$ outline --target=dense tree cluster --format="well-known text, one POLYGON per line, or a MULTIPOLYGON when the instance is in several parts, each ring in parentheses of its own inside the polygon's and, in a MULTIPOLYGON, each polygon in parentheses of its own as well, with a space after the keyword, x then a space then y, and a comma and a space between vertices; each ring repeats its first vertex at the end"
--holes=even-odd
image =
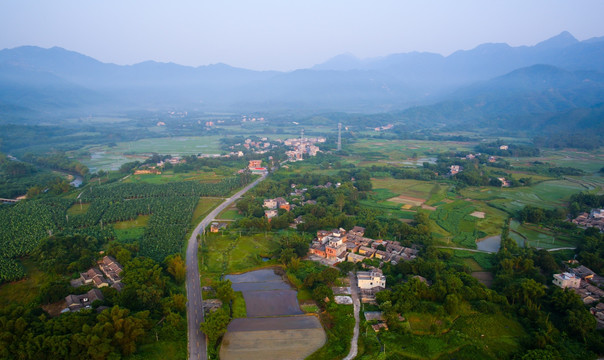
POLYGON ((549 209, 545 209, 537 207, 531 205, 527 205, 517 212, 516 218, 522 222, 526 222, 538 224, 552 224, 558 221, 565 219, 566 213, 562 208, 549 209))
POLYGON ((57 152, 44 155, 35 155, 31 153, 26 154, 23 156, 23 160, 29 162, 45 167, 52 169, 65 171, 69 172, 76 173, 82 176, 87 174, 89 170, 86 166, 79 162, 75 160, 68 158, 64 152, 57 152))
POLYGON ((506 157, 534 157, 539 155, 539 149, 535 147, 527 145, 517 144, 509 144, 499 140, 494 142, 488 143, 482 143, 476 146, 476 152, 492 155, 506 157), (507 145, 507 149, 499 148, 503 145, 507 145))
POLYGON ((129 310, 116 306, 97 314, 95 310, 87 310, 76 313, 66 314, 56 318, 50 318, 40 310, 32 310, 22 306, 12 305, 0 310, 0 357, 7 359, 11 358, 22 359, 63 359, 67 358, 98 359, 118 359, 133 353, 145 332, 150 326, 148 312, 141 312, 132 315, 129 310))
POLYGON ((576 217, 579 213, 584 212, 588 212, 593 209, 604 208, 604 195, 599 195, 592 192, 582 192, 577 194, 572 195, 569 202, 570 203, 569 210, 571 216, 576 217))
POLYGON ((536 251, 530 248, 519 248, 513 240, 508 237, 504 227, 502 238, 501 248, 497 255, 497 264, 494 288, 506 297, 526 328, 530 330, 532 339, 531 346, 544 352, 549 353, 555 358, 577 358, 594 356, 591 352, 600 353, 604 352, 604 340, 595 330, 595 319, 584 306, 578 295, 568 289, 563 290, 555 286, 546 287, 545 284, 550 283, 551 274, 560 269, 550 253, 543 250, 536 251), (584 344, 580 353, 574 353, 577 343, 584 344))
MULTIPOLYGON (((70 273, 92 267, 100 255, 98 251, 92 251, 99 242, 93 238, 81 236, 54 236, 41 243, 35 253, 46 273, 43 281, 39 286, 37 295, 32 303, 8 306, 0 309, 0 357, 8 359, 27 359, 31 358, 50 359, 80 358, 85 359, 118 359, 133 354, 151 330, 155 333, 154 339, 173 340, 182 339, 185 335, 185 322, 186 298, 181 287, 171 281, 161 266, 153 260, 137 256, 137 246, 112 243, 105 252, 118 259, 124 267, 121 277, 124 287, 121 293, 110 287, 101 288, 105 300, 95 301, 90 309, 64 313, 57 317, 49 317, 38 305, 59 302, 68 294, 84 294, 91 286, 71 287, 68 281, 70 273)), ((168 274, 174 266, 173 261, 176 257, 166 259, 168 274)))
POLYGON ((11 160, 0 152, 0 198, 13 198, 27 194, 30 195, 36 195, 46 189, 56 193, 60 193, 64 192, 64 186, 67 183, 62 177, 48 170, 37 167, 28 163, 15 160, 11 160))
POLYGON ((569 148, 573 148, 589 150, 597 149, 604 144, 604 137, 596 132, 591 131, 589 132, 586 131, 582 132, 573 132, 575 133, 558 132, 537 136, 532 140, 536 147, 546 147, 558 149, 569 148))

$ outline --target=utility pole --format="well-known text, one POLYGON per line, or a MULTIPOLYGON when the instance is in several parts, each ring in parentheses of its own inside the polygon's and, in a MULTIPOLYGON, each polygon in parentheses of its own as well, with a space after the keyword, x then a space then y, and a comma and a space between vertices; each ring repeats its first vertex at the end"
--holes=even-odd
POLYGON ((337 151, 341 151, 341 132, 342 124, 340 123, 338 123, 338 134, 337 147, 337 151))

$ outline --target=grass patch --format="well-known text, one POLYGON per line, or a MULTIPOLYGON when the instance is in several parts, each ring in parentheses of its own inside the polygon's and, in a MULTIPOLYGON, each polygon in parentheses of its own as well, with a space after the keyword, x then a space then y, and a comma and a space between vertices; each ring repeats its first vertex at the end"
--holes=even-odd
MULTIPOLYGON (((207 183, 216 183, 225 178, 225 176, 212 171, 202 171, 182 173, 174 173, 171 171, 160 174, 145 174, 133 175, 124 181, 126 182, 139 183, 162 184, 173 182, 190 181, 195 181, 207 183)), ((227 170, 228 174, 234 171, 227 170)))
POLYGON ((492 269, 495 265, 495 255, 493 254, 471 252, 467 251, 459 250, 454 250, 453 253, 454 257, 458 258, 463 259, 464 263, 471 267, 473 271, 480 271, 492 269))
POLYGON ((113 224, 114 229, 122 230, 134 228, 139 228, 147 226, 150 216, 151 215, 139 215, 136 219, 132 220, 118 222, 113 224))
POLYGON ((232 233, 227 231, 223 234, 215 233, 208 233, 203 240, 203 244, 199 256, 200 271, 204 284, 209 283, 225 274, 239 273, 258 268, 275 265, 276 260, 263 261, 262 257, 269 257, 278 247, 278 234, 266 234, 245 235, 241 236, 237 233, 232 233))
POLYGON ((32 259, 24 259, 22 263, 25 269, 27 275, 26 279, 0 285, 0 306, 6 306, 13 303, 28 304, 34 301, 39 288, 42 284, 48 280, 48 274, 40 270, 32 259))
POLYGON ((138 240, 142 238, 144 234, 145 230, 142 226, 138 228, 124 229, 114 229, 114 232, 118 241, 126 243, 130 243, 138 240))
POLYGON ((148 343, 138 346, 136 353, 126 358, 128 360, 153 360, 176 359, 187 359, 187 349, 186 334, 182 335, 184 340, 173 341, 175 340, 165 340, 155 341, 155 337, 148 343))
POLYGON ((309 356, 306 360, 332 359, 341 358, 348 353, 353 333, 355 322, 353 312, 353 307, 348 305, 340 305, 333 303, 328 305, 327 310, 320 314, 321 322, 327 334, 327 341, 325 345, 309 356))
POLYGON ((142 238, 144 234, 145 228, 151 215, 139 215, 136 219, 127 221, 118 222, 113 224, 114 232, 118 241, 128 243, 133 242, 142 238))
POLYGON ((298 290, 297 297, 298 301, 303 301, 312 300, 312 294, 310 290, 306 288, 303 288, 298 290))
POLYGON ((191 221, 191 225, 194 227, 217 206, 224 201, 223 199, 213 198, 207 198, 202 197, 199 200, 195 208, 191 221))
POLYGON ((237 220, 243 218, 244 216, 240 214, 238 210, 235 208, 228 208, 223 211, 217 216, 218 219, 235 220, 237 220))
POLYGON ((81 203, 77 203, 73 205, 67 210, 67 215, 78 215, 85 214, 88 210, 90 206, 90 203, 85 203, 79 204, 81 203))
MULTIPOLYGON (((391 331, 381 332, 377 335, 370 329, 366 332, 361 332, 361 342, 363 346, 363 353, 358 354, 360 359, 373 359, 379 356, 384 346, 388 355, 394 358, 420 359, 493 359, 508 358, 521 349, 521 342, 527 334, 517 321, 501 314, 478 314, 474 313, 459 317, 451 324, 450 331, 446 331, 441 334, 431 334, 421 335, 410 333, 403 334, 391 331)), ((407 314, 411 327, 418 327, 425 331, 433 324, 440 320, 430 314, 418 313, 407 314)))
POLYGON ((241 291, 237 291, 236 293, 235 291, 235 297, 232 304, 233 318, 243 318, 247 317, 246 305, 245 300, 241 291))
POLYGON ((318 306, 313 304, 314 305, 302 305, 300 306, 303 312, 304 311, 306 313, 318 313, 319 311, 319 310, 318 306))

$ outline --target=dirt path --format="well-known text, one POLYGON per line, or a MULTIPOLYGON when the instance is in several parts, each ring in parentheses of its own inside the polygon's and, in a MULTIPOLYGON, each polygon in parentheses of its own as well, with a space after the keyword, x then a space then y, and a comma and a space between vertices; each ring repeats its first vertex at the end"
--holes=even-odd
POLYGON ((349 273, 350 280, 351 294, 353 301, 354 311, 355 325, 353 335, 351 342, 351 346, 349 354, 343 360, 352 360, 357 356, 358 348, 359 324, 360 321, 359 316, 360 307, 359 294, 359 290, 356 283, 356 277, 353 272, 349 273))

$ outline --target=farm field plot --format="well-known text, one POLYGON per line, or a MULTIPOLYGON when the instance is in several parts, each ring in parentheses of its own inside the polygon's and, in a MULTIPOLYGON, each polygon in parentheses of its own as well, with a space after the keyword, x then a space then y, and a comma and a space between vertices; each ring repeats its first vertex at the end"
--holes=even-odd
POLYGON ((234 319, 229 325, 220 349, 220 358, 225 360, 244 359, 304 359, 325 343, 326 336, 318 319, 314 316, 296 316, 294 317, 259 318, 234 319))
POLYGON ((604 163, 604 150, 601 149, 592 151, 583 151, 567 149, 559 150, 546 150, 548 149, 542 151, 541 156, 536 158, 523 158, 512 162, 512 166, 519 162, 527 162, 536 161, 547 162, 559 167, 572 167, 577 168, 589 173, 593 173, 598 171, 604 163))
POLYGON ((214 172, 181 173, 174 173, 170 171, 162 174, 149 174, 133 175, 128 178, 124 182, 138 183, 139 182, 154 184, 160 184, 172 182, 189 181, 195 181, 207 183, 216 183, 225 178, 225 175, 219 175, 214 172))
POLYGON ((382 179, 372 178, 371 180, 374 189, 384 189, 388 190, 396 196, 402 195, 422 199, 429 199, 432 194, 438 192, 447 187, 446 185, 441 186, 431 182, 408 179, 396 179, 390 178, 382 179))
POLYGON ((440 205, 436 210, 430 214, 430 218, 445 232, 434 229, 434 231, 441 234, 441 236, 452 236, 451 241, 464 247, 472 248, 476 248, 476 240, 492 235, 499 234, 504 221, 507 217, 504 212, 490 207, 483 203, 460 200, 453 202, 440 205), (471 214, 477 212, 484 213, 484 218, 473 216, 471 214))
POLYGON ((560 206, 564 206, 566 201, 574 194, 585 190, 585 188, 579 184, 566 180, 554 180, 552 181, 545 181, 530 187, 525 187, 501 189, 488 187, 484 188, 471 187, 460 190, 461 195, 470 199, 487 201, 499 208, 512 212, 519 210, 527 205, 531 205, 543 208, 551 209, 560 206))
POLYGON ((388 162, 398 162, 402 165, 415 165, 420 166, 424 162, 432 162, 436 160, 429 156, 440 152, 449 151, 455 151, 472 150, 474 143, 443 141, 400 140, 362 139, 356 142, 350 150, 353 156, 359 156, 367 160, 378 160, 388 162), (417 157, 417 159, 412 158, 417 157))
POLYGON ((83 149, 90 152, 90 156, 82 157, 76 157, 76 159, 87 166, 91 172, 95 172, 99 170, 118 170, 122 164, 135 161, 140 161, 142 162, 148 158, 144 155, 125 155, 122 153, 107 151, 101 148, 85 148, 83 149))
POLYGON ((185 137, 151 138, 143 139, 135 141, 118 143, 113 147, 105 146, 92 146, 83 148, 92 155, 90 157, 78 159, 92 170, 102 169, 106 170, 110 169, 115 170, 124 163, 141 159, 131 158, 135 155, 148 155, 152 153, 166 154, 183 156, 184 155, 195 155, 200 153, 207 154, 220 154, 220 141, 221 136, 195 136, 185 137))
POLYGON ((533 247, 549 249, 563 247, 572 247, 576 246, 576 242, 569 238, 564 236, 559 236, 548 229, 529 224, 522 224, 516 221, 512 221, 510 225, 510 235, 520 246, 524 246, 527 244, 533 247))
POLYGON ((407 315, 412 329, 414 329, 414 323, 417 330, 412 330, 413 334, 402 335, 392 332, 379 333, 380 340, 385 344, 390 354, 395 353, 406 358, 419 359, 437 359, 447 355, 457 358, 467 358, 467 354, 472 354, 470 358, 483 359, 489 359, 506 358, 520 349, 520 343, 527 334, 517 321, 508 318, 501 314, 472 314, 462 316, 454 320, 452 326, 446 328, 439 334, 430 333, 431 324, 443 321, 426 314, 413 313, 407 315), (415 334, 420 331, 422 335, 415 334))
POLYGON ((223 338, 220 353, 221 359, 303 359, 322 346, 326 340, 326 335, 317 317, 306 315, 301 310, 297 299, 296 292, 274 269, 262 269, 236 275, 228 275, 224 278, 231 280, 234 291, 241 291, 245 300, 247 317, 235 319, 228 325, 227 332, 223 338))
POLYGON ((233 290, 242 292, 245 299, 247 313, 249 317, 282 316, 303 314, 299 306, 297 299, 297 293, 272 269, 262 269, 238 275, 228 275, 224 278, 231 280, 233 284, 233 290))

